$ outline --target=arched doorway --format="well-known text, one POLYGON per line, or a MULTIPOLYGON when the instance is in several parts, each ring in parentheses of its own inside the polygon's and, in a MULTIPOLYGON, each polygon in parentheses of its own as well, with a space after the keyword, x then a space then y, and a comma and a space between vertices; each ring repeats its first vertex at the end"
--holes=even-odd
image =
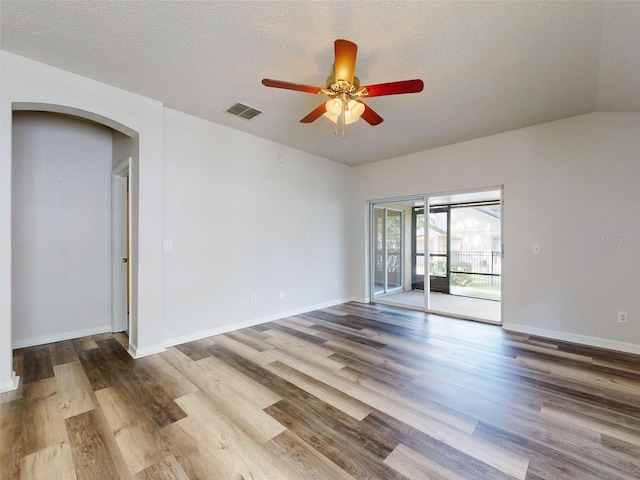
MULTIPOLYGON (((13 103, 12 108, 14 115, 22 115, 28 112, 38 112, 42 115, 51 114, 69 122, 90 122, 108 132, 110 143, 110 156, 105 174, 104 161, 100 171, 106 175, 100 182, 108 186, 108 195, 122 194, 122 190, 113 186, 125 182, 124 195, 128 195, 126 187, 126 176, 130 172, 122 170, 122 164, 126 162, 127 166, 138 157, 138 136, 135 131, 113 120, 82 110, 53 104, 13 103), (120 167, 118 171, 114 166, 120 167)), ((128 234, 129 229, 117 229, 111 227, 117 223, 110 215, 114 212, 114 218, 126 217, 126 210, 117 211, 116 207, 121 204, 127 205, 126 198, 107 198, 108 202, 100 207, 107 212, 108 231, 103 242, 112 254, 106 261, 111 263, 107 268, 109 277, 106 283, 100 285, 107 290, 109 315, 117 310, 117 300, 125 304, 125 315, 128 310, 127 298, 120 300, 116 294, 119 283, 127 283, 127 278, 131 279, 130 286, 131 297, 137 295, 137 280, 132 276, 127 274, 117 279, 117 272, 123 270, 122 259, 125 255, 132 263, 136 263, 136 253, 134 248, 129 254, 118 251, 118 244, 127 244, 126 239, 117 237, 128 234), (114 264, 117 259, 118 265, 114 264)), ((13 346, 24 346, 70 338, 81 334, 83 329, 62 329, 58 332, 54 332, 52 336, 43 335, 39 343, 39 336, 31 335, 27 340, 23 338, 16 342, 16 332, 12 331, 13 346)), ((126 325, 126 317, 123 321, 113 316, 106 327, 113 331, 119 331, 120 327, 126 325)), ((77 217, 73 222, 72 231, 63 233, 73 236, 73 229, 79 230, 77 217)), ((138 213, 133 211, 128 220, 133 223, 138 221, 138 213)), ((17 253, 17 246, 21 243, 13 240, 12 259, 17 253)), ((20 262, 14 261, 12 270, 20 272, 20 262)), ((14 201, 20 188, 11 188, 14 193, 14 201)), ((135 316, 131 316, 132 328, 135 330, 135 316)), ((55 225, 55 221, 48 221, 49 230, 55 225)), ((64 183, 64 176, 58 171, 59 180, 64 183)), ((18 304, 14 303, 12 311, 16 312, 18 304)), ((57 297, 59 301, 61 296, 53 294, 48 297, 57 297)), ((64 222, 60 221, 60 228, 65 228, 64 222)), ((12 287, 15 280, 12 273, 12 287)), ((138 194, 134 189, 131 194, 138 194)), ((12 174, 12 186, 14 181, 12 174)), ((12 218, 14 213, 12 207, 12 218)), ((125 285, 125 296, 127 290, 125 285)), ((137 204, 137 200, 132 203, 137 204)), ((104 248, 100 251, 104 253, 104 248)))

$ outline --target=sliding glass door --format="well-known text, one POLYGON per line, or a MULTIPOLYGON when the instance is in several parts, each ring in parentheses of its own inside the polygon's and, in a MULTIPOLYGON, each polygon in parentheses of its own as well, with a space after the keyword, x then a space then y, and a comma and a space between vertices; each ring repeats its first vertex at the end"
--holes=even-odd
POLYGON ((501 206, 500 201, 489 201, 479 203, 452 205, 450 212, 450 287, 450 294, 499 301, 501 297, 501 265, 502 261, 501 236, 501 206))
POLYGON ((404 220, 403 211, 379 206, 373 206, 373 225, 374 253, 374 295, 389 293, 402 290, 403 286, 403 238, 404 220))
POLYGON ((424 290, 425 276, 424 278, 425 266, 425 244, 424 215, 424 206, 418 206, 412 208, 412 228, 411 232, 412 236, 411 242, 412 254, 412 290, 424 290))
POLYGON ((424 197, 416 196, 384 200, 370 204, 370 297, 373 302, 416 310, 496 323, 501 320, 502 220, 502 189, 494 188, 464 192, 454 192, 424 197))
POLYGON ((449 243, 450 218, 450 211, 449 206, 429 207, 429 264, 430 286, 431 291, 445 293, 449 294, 450 267, 449 243))

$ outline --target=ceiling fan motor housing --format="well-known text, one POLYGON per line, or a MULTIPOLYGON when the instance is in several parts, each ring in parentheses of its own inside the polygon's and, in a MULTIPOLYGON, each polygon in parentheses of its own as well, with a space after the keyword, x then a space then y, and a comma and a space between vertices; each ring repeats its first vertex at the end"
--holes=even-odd
POLYGON ((337 96, 346 93, 350 97, 356 96, 356 94, 361 84, 359 78, 354 76, 353 84, 345 80, 335 80, 335 74, 331 74, 327 79, 326 84, 326 92, 321 92, 329 95, 333 95, 337 96))

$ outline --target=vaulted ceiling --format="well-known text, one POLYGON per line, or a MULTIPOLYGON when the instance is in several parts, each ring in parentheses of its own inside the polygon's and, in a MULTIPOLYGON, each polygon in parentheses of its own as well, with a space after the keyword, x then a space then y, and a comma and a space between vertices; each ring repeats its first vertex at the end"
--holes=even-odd
POLYGON ((0 1, 2 49, 161 101, 168 107, 350 165, 358 165, 593 111, 640 111, 640 2, 518 2, 264 1, 111 1, 0 1), (347 126, 345 139, 335 135, 333 124, 324 117, 309 125, 298 121, 323 101, 321 96, 264 87, 260 80, 266 77, 322 87, 333 68, 333 41, 341 37, 358 44, 356 74, 365 85, 420 77, 426 85, 422 93, 372 98, 366 101, 385 121, 374 128, 363 121, 347 126), (265 112, 251 120, 235 117, 225 110, 238 101, 265 112))

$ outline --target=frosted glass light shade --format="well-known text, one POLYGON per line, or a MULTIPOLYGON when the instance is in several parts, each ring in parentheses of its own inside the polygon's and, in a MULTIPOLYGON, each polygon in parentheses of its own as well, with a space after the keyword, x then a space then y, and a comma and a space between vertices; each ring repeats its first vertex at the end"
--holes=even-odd
POLYGON ((332 116, 338 117, 342 112, 342 100, 338 98, 331 98, 333 99, 329 99, 326 103, 326 107, 327 113, 328 113, 332 116))
POLYGON ((355 100, 350 100, 347 107, 348 107, 348 111, 350 115, 354 118, 354 121, 360 118, 360 117, 364 112, 365 108, 364 104, 355 100))
MULTIPOLYGON (((365 105, 354 100, 350 100, 347 104, 345 110, 345 124, 350 124, 357 121, 365 110, 365 105)), ((332 121, 332 122, 337 123, 339 118, 342 113, 342 100, 335 98, 327 101, 326 106, 327 112, 323 115, 332 121)))

